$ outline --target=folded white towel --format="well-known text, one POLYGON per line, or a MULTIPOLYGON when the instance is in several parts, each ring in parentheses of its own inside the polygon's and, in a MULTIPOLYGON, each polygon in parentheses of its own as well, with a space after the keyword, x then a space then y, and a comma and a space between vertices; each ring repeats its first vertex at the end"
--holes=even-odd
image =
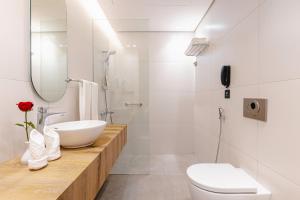
POLYGON ((91 101, 91 119, 94 120, 98 120, 98 84, 93 82, 91 82, 92 91, 91 94, 92 94, 91 101))
POLYGON ((91 112, 90 114, 91 108, 90 110, 91 104, 91 86, 90 82, 85 80, 81 80, 81 82, 79 88, 79 106, 80 116, 80 120, 90 120, 91 112))
POLYGON ((46 154, 48 158, 48 161, 51 161, 59 159, 61 157, 60 144, 60 138, 58 133, 54 130, 46 126, 44 128, 44 135, 46 147, 46 154))
POLYGON ((45 141, 43 135, 35 129, 31 131, 29 141, 29 149, 31 157, 28 161, 28 165, 29 169, 33 170, 37 170, 47 166, 48 163, 47 158, 45 145, 45 141))
POLYGON ((79 88, 79 106, 80 116, 80 120, 98 120, 98 84, 96 83, 84 80, 81 80, 81 82, 79 88))

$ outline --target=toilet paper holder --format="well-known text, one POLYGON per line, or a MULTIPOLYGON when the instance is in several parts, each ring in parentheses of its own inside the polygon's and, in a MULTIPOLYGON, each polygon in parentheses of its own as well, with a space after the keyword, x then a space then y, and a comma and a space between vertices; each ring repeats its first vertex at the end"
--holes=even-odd
POLYGON ((267 99, 257 98, 244 98, 243 109, 243 115, 244 117, 258 120, 263 121, 267 121, 267 99))

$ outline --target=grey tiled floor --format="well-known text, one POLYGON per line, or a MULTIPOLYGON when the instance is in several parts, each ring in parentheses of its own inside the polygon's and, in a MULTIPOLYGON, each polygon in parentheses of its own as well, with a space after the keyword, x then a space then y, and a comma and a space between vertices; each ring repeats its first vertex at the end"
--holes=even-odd
POLYGON ((188 166, 195 163, 195 158, 191 155, 178 156, 172 155, 164 155, 158 156, 151 157, 150 168, 150 173, 146 175, 110 175, 106 183, 99 194, 96 200, 190 200, 190 195, 188 187, 188 182, 186 178, 185 171, 188 166))

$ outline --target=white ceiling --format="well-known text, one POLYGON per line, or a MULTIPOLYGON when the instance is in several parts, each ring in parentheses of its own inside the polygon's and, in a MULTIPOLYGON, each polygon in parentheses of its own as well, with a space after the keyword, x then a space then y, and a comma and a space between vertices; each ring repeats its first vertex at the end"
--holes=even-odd
POLYGON ((198 24, 211 4, 212 0, 98 0, 107 17, 108 17, 112 25, 116 31, 195 31, 198 24))

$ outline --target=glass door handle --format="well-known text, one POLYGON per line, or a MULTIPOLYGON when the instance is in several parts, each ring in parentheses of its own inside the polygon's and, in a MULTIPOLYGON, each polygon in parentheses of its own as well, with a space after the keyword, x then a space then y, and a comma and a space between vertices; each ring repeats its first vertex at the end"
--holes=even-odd
POLYGON ((137 106, 142 107, 143 105, 143 103, 131 103, 125 102, 124 105, 127 106, 137 106))

